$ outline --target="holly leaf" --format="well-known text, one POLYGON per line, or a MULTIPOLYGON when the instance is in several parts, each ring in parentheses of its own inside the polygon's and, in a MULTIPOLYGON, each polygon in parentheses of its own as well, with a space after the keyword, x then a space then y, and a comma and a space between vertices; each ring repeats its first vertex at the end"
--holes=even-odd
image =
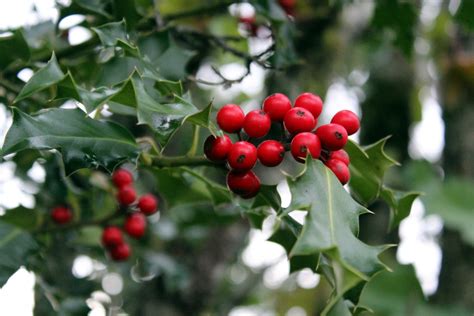
POLYGON ((96 167, 100 166, 110 170, 114 169, 117 165, 126 160, 134 161, 138 156, 138 147, 134 138, 127 129, 115 123, 111 122, 93 120, 77 109, 70 110, 64 109, 49 109, 32 116, 22 112, 17 108, 13 108, 13 123, 6 136, 4 145, 0 153, 1 157, 27 149, 57 149, 62 155, 68 174, 82 167, 96 167))
POLYGON ((1 222, 0 223, 0 288, 5 284, 9 277, 23 265, 25 264, 25 260, 30 254, 38 249, 38 245, 34 240, 31 235, 18 228, 8 224, 1 222))
POLYGON ((30 59, 30 50, 27 43, 21 30, 16 30, 9 36, 4 36, 0 37, 0 68, 3 69, 14 62, 19 60, 25 62, 30 59))
POLYGON ((151 127, 156 133, 157 139, 162 148, 166 146, 173 134, 188 120, 192 123, 206 127, 209 121, 210 105, 202 110, 200 110, 187 100, 182 97, 175 95, 173 101, 164 103, 160 102, 150 95, 145 86, 144 82, 135 74, 131 79, 133 84, 139 124, 145 124, 151 127))
MULTIPOLYGON (((357 238, 359 227, 358 219, 359 215, 371 212, 356 202, 344 188, 335 176, 321 161, 308 159, 304 173, 295 179, 288 179, 289 186, 292 196, 292 201, 286 212, 294 210, 308 210, 306 221, 298 238, 290 253, 290 257, 297 255, 308 255, 321 253, 331 260, 331 266, 339 266, 336 290, 332 305, 336 303, 344 293, 362 281, 367 281, 376 273, 386 268, 377 256, 387 247, 383 246, 370 246, 364 243, 357 238)), ((331 302, 327 307, 326 312, 332 308, 331 302)))
POLYGON ((65 76, 58 64, 55 54, 53 53, 51 58, 46 65, 35 73, 29 80, 22 89, 14 101, 14 104, 28 97, 57 83, 61 81, 65 76))
POLYGON ((345 149, 350 156, 351 160, 350 168, 351 174, 350 186, 352 194, 357 198, 357 200, 367 205, 374 201, 379 195, 382 187, 384 175, 387 169, 395 165, 399 164, 384 152, 384 147, 389 137, 387 137, 363 148, 351 141, 346 144, 345 149))
POLYGON ((37 227, 41 220, 40 213, 34 210, 25 208, 21 206, 16 208, 7 210, 4 215, 0 216, 0 221, 4 222, 17 227, 27 230, 31 230, 37 227))
POLYGON ((391 230, 397 227, 401 222, 404 219, 409 215, 413 203, 416 198, 420 196, 421 193, 417 192, 406 192, 395 190, 386 187, 382 187, 381 196, 388 204, 391 212, 389 228, 391 230))

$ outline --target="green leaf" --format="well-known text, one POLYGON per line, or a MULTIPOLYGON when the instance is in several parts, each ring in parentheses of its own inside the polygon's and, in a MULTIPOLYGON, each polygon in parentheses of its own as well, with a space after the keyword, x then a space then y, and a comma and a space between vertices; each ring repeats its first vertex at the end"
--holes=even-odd
POLYGON ((411 208, 414 201, 422 193, 416 192, 404 192, 390 189, 386 187, 382 187, 381 196, 389 205, 391 211, 390 222, 389 226, 391 230, 397 227, 403 219, 405 219, 410 213, 411 208))
POLYGON ((460 232, 464 242, 474 245, 474 231, 472 228, 474 221, 474 191, 474 183, 472 180, 458 177, 450 176, 443 179, 433 167, 430 163, 418 161, 420 162, 413 162, 406 166, 404 173, 405 182, 410 185, 414 190, 423 190, 424 194, 420 196, 423 203, 428 214, 436 214, 441 216, 446 227, 460 232))
POLYGON ((38 249, 38 246, 31 235, 11 225, 0 222, 0 287, 2 287, 11 275, 27 262, 26 260, 30 254, 38 249))
POLYGON ((169 31, 162 31, 142 39, 138 44, 143 55, 150 59, 163 77, 172 80, 180 80, 186 77, 187 73, 186 68, 188 63, 196 53, 184 47, 182 47, 174 40, 169 31))
POLYGON ((456 12, 454 16, 454 19, 460 23, 465 27, 470 30, 474 30, 474 21, 473 17, 474 13, 474 2, 469 0, 462 0, 457 11, 456 12))
POLYGON ((384 174, 387 169, 394 165, 398 165, 398 163, 387 155, 384 150, 384 147, 389 137, 379 140, 379 141, 364 148, 359 147, 356 143, 349 141, 345 147, 345 149, 351 157, 350 172, 351 170, 351 179, 349 184, 351 189, 351 193, 361 202, 367 205, 374 201, 379 195, 382 187, 384 174))
POLYGON ((23 229, 27 230, 31 230, 37 227, 41 220, 40 213, 35 210, 25 208, 21 206, 16 208, 12 209, 6 211, 4 215, 0 216, 0 221, 4 222, 23 229))
POLYGON ((13 123, 6 136, 4 145, 1 152, 2 157, 6 155, 27 149, 56 149, 62 153, 67 172, 70 173, 80 168, 101 166, 110 170, 120 163, 126 160, 134 161, 138 155, 138 148, 134 138, 127 129, 113 122, 97 121, 87 117, 81 110, 52 109, 46 110, 34 116, 22 112, 17 108, 13 108, 13 123))
POLYGON ((54 52, 51 58, 45 66, 35 73, 25 85, 15 99, 14 103, 18 102, 30 96, 35 93, 47 88, 61 81, 65 76, 60 68, 55 55, 54 52))
MULTIPOLYGON (((112 48, 119 47, 123 49, 129 53, 133 56, 139 57, 140 53, 137 46, 133 43, 131 41, 127 32, 125 20, 118 22, 113 22, 102 25, 98 27, 93 27, 92 29, 98 36, 102 44, 105 48, 109 56, 111 53, 115 54, 115 50, 107 50, 107 48, 112 48)), ((106 60, 110 59, 110 57, 104 59, 106 60)))
POLYGON ((147 124, 156 132, 157 140, 162 147, 166 146, 172 136, 177 130, 186 120, 190 119, 192 123, 205 126, 203 118, 210 109, 206 107, 199 116, 193 116, 201 111, 187 100, 177 95, 174 96, 174 101, 170 103, 161 103, 151 96, 147 90, 143 81, 139 77, 135 75, 132 79, 133 86, 135 94, 138 117, 139 124, 147 124))
MULTIPOLYGON (((296 179, 288 179, 289 186, 292 196, 292 201, 287 211, 307 209, 308 213, 303 229, 291 251, 290 256, 299 255, 323 254, 331 260, 332 266, 337 267, 339 277, 336 288, 337 294, 334 298, 334 304, 348 290, 362 281, 368 281, 372 275, 385 268, 378 256, 386 247, 381 246, 375 247, 367 245, 357 238, 359 226, 358 219, 359 215, 370 212, 365 208, 354 201, 335 176, 321 161, 308 159, 305 172, 296 179)), ((327 312, 332 307, 328 305, 327 312)))
POLYGON ((0 37, 0 68, 3 69, 12 63, 19 60, 25 62, 30 59, 30 50, 27 43, 21 30, 15 30, 11 36, 0 37))
POLYGON ((415 30, 418 17, 416 7, 412 3, 406 2, 402 2, 395 0, 386 0, 377 2, 372 20, 372 23, 374 27, 382 30, 389 29, 395 33, 394 44, 399 47, 406 56, 410 56, 412 53, 415 36, 415 30))

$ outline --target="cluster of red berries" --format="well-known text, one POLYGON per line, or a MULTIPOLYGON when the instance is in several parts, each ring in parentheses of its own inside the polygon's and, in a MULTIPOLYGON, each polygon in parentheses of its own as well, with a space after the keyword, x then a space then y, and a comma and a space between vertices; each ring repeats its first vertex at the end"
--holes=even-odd
POLYGON ((348 154, 342 149, 345 145, 349 135, 356 133, 360 126, 359 118, 353 112, 346 110, 340 111, 332 118, 331 123, 320 126, 315 130, 318 118, 322 111, 323 103, 320 97, 311 93, 303 93, 296 98, 293 106, 288 97, 280 93, 276 93, 264 99, 262 110, 254 110, 245 115, 239 105, 229 104, 222 107, 217 114, 217 123, 224 132, 237 133, 242 140, 241 129, 248 136, 246 141, 241 140, 233 143, 229 136, 225 135, 218 137, 212 135, 207 138, 204 145, 204 151, 207 158, 213 161, 226 161, 231 170, 227 176, 227 185, 231 191, 244 198, 252 198, 257 194, 260 188, 260 180, 251 170, 255 165, 258 159, 263 166, 273 167, 279 165, 284 159, 285 152, 289 150, 296 161, 304 162, 307 155, 311 155, 313 159, 320 159, 332 170, 342 184, 348 183, 350 176, 348 165, 350 161, 348 154), (260 142, 259 139, 267 135, 271 129, 272 121, 277 124, 282 124, 286 133, 278 140, 265 140, 260 142))
MULTIPOLYGON (((124 169, 119 169, 112 174, 112 181, 118 190, 116 198, 120 205, 126 215, 123 226, 123 230, 132 238, 141 238, 145 233, 147 224, 146 217, 153 214, 157 211, 158 201, 152 194, 146 194, 140 197, 135 205, 137 195, 133 185, 133 177, 131 173, 124 169)), ((102 243, 109 252, 112 259, 118 261, 125 260, 130 256, 131 250, 129 245, 125 242, 122 231, 118 226, 108 226, 104 228, 102 235, 102 243)), ((73 213, 68 207, 62 206, 58 206, 53 209, 51 213, 52 220, 58 224, 66 224, 71 221, 73 217, 73 213)))
MULTIPOLYGON (((145 194, 138 199, 138 203, 135 204, 137 197, 136 191, 133 187, 133 177, 131 173, 125 169, 119 169, 112 174, 112 180, 118 191, 117 196, 117 200, 122 207, 127 209, 127 214, 123 225, 123 229, 130 237, 138 239, 142 237, 145 233, 147 224, 146 217, 153 214, 157 211, 158 201, 152 194, 145 194)), ((109 252, 112 259, 117 261, 126 260, 130 255, 131 250, 129 245, 125 241, 121 229, 117 226, 109 226, 103 229, 102 239, 102 243, 109 252)))

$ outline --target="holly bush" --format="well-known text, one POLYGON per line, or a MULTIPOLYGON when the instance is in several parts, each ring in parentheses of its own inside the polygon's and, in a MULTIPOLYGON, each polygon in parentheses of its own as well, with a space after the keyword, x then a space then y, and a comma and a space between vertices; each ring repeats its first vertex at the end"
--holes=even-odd
MULTIPOLYGON (((69 4, 60 5, 58 23, 42 22, 35 26, 14 30, 0 38, 0 84, 4 91, 0 101, 8 105, 13 117, 0 153, 2 160, 16 164, 15 175, 34 188, 34 210, 22 206, 7 210, 0 218, 0 287, 21 265, 35 273, 37 280, 35 315, 82 315, 88 311, 86 299, 99 290, 102 278, 108 271, 121 273, 125 287, 104 304, 112 311, 121 311, 136 315, 224 315, 234 307, 257 300, 262 274, 242 265, 240 256, 250 229, 271 228, 269 240, 282 246, 286 251, 291 273, 309 269, 323 277, 317 297, 307 298, 318 302, 314 312, 323 315, 360 315, 383 307, 373 296, 384 283, 370 281, 379 273, 390 280, 389 268, 381 257, 393 245, 381 244, 370 245, 359 239, 359 216, 371 216, 368 207, 381 200, 389 206, 391 216, 386 231, 393 231, 408 214, 418 193, 401 191, 384 183, 384 175, 399 164, 383 150, 390 136, 363 146, 346 137, 358 129, 358 119, 343 127, 344 113, 330 125, 313 133, 321 108, 298 110, 287 120, 284 114, 299 102, 289 101, 275 112, 266 105, 247 120, 242 111, 219 118, 218 112, 226 104, 215 99, 208 87, 217 86, 225 93, 248 77, 256 67, 284 76, 302 63, 294 41, 297 37, 295 1, 249 0, 256 12, 251 16, 241 16, 233 8, 239 1, 210 1, 74 0, 69 4), (75 15, 85 16, 80 25, 91 32, 91 38, 73 46, 67 41, 69 29, 59 28, 61 21, 75 15), (88 256, 98 268, 87 278, 76 278, 70 271, 77 256, 88 256), (245 71, 241 74, 224 74, 216 64, 230 61, 240 63, 245 71), (45 181, 34 181, 26 171, 39 164, 46 172, 45 181), (238 268, 248 276, 245 282, 234 284, 228 274, 238 268), (247 49, 254 38, 266 39, 268 46, 257 52, 247 49), (25 84, 15 76, 25 67, 35 71, 25 84), (291 202, 282 207, 282 185, 288 185, 291 202), (216 80, 203 79, 197 71, 206 65, 216 80), (303 224, 290 215, 297 210, 307 214, 303 224), (346 153, 329 163, 331 152, 343 148, 346 153), (254 159, 240 168, 239 163, 250 156, 254 159), (253 172, 247 171, 255 165, 257 154, 260 161, 253 172), (308 122, 301 118, 301 114, 312 116, 308 122)), ((393 277, 415 283, 412 270, 401 267, 393 277)), ((399 31, 396 40, 404 52, 411 49, 399 31)), ((343 4, 329 1, 325 6, 329 14, 343 4)), ((243 104, 249 98, 240 94, 231 103, 243 104)), ((395 285, 383 291, 404 292, 395 285)), ((306 91, 301 89, 291 94, 296 96, 306 91)), ((391 27, 376 19, 382 28, 391 27)), ((417 287, 414 296, 422 297, 417 287)))

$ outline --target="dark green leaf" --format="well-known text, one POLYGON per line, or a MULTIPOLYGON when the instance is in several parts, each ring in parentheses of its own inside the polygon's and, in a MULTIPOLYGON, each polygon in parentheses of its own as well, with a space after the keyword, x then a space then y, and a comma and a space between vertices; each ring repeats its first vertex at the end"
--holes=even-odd
POLYGON ((379 196, 383 181, 385 171, 390 167, 399 164, 391 158, 385 153, 384 148, 386 142, 388 138, 384 138, 377 142, 364 148, 359 147, 356 143, 349 141, 345 148, 351 158, 350 170, 351 174, 350 186, 352 194, 361 202, 367 205, 374 201, 379 196))
POLYGON ((474 12, 474 2, 470 0, 462 0, 457 11, 456 12, 454 16, 455 20, 456 20, 468 29, 473 30, 474 30, 474 18, 473 20, 474 12))
POLYGON ((411 208, 414 201, 421 194, 417 192, 403 192, 390 189, 386 187, 382 187, 381 196, 388 204, 390 208, 391 212, 390 225, 390 229, 393 229, 398 226, 403 219, 407 217, 410 213, 411 208))
POLYGON ((58 149, 62 154, 68 174, 82 167, 94 167, 101 166, 111 170, 118 164, 126 160, 134 161, 138 154, 138 148, 134 138, 126 129, 115 123, 98 121, 88 118, 81 110, 51 109, 42 112, 34 117, 22 112, 18 108, 13 108, 13 123, 6 136, 4 145, 1 154, 3 156, 26 149, 58 149))
POLYGON ((372 21, 373 27, 383 30, 390 29, 395 33, 394 44, 400 48, 405 55, 409 56, 411 55, 415 38, 415 29, 418 17, 415 5, 409 2, 402 2, 395 0, 387 0, 383 1, 379 1, 376 6, 372 21))
POLYGON ((10 276, 23 265, 25 264, 25 259, 38 248, 37 244, 29 234, 11 225, 0 222, 0 287, 3 286, 10 276))
POLYGON ((0 221, 7 223, 26 230, 30 230, 36 228, 40 222, 41 218, 40 213, 34 210, 25 208, 20 206, 14 209, 7 210, 4 215, 0 216, 0 221))
POLYGON ((15 30, 11 36, 0 37, 0 68, 3 69, 12 63, 19 60, 25 62, 30 59, 30 50, 21 30, 15 30))

